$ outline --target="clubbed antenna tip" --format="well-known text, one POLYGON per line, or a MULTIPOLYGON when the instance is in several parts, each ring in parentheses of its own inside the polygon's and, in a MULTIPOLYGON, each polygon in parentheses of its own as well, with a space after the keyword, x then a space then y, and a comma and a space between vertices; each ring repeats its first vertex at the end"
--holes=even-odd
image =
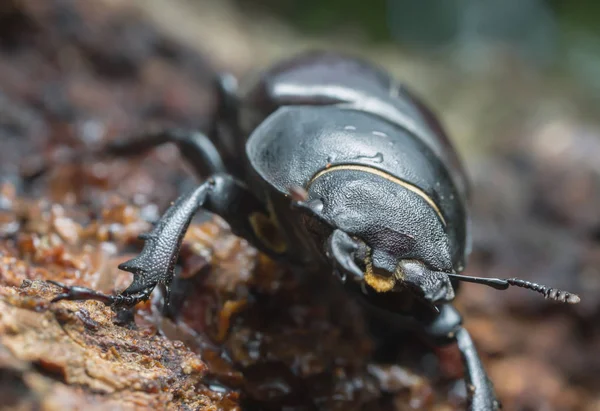
POLYGON ((506 280, 511 285, 528 289, 538 292, 542 294, 548 299, 564 303, 572 304, 576 304, 580 302, 580 297, 576 294, 554 288, 551 288, 546 286, 531 282, 515 278, 506 280))
POLYGON ((507 279, 487 278, 466 276, 455 274, 448 274, 449 277, 461 281, 485 285, 492 287, 499 290, 504 290, 511 286, 515 286, 528 289, 540 293, 547 299, 553 300, 558 302, 572 304, 577 304, 581 301, 580 297, 576 294, 554 288, 549 287, 532 282, 515 278, 507 279))

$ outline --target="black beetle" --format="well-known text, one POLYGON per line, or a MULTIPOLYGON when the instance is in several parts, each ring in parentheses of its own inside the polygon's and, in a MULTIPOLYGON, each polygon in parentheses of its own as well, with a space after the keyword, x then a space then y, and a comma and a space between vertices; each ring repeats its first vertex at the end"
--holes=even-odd
POLYGON ((267 70, 245 93, 238 93, 234 77, 217 75, 221 104, 208 136, 200 132, 167 129, 113 142, 106 147, 106 154, 134 155, 164 143, 176 143, 183 157, 203 176, 210 176, 199 187, 182 196, 167 210, 151 232, 140 237, 146 242, 139 256, 118 266, 134 274, 133 283, 119 295, 106 295, 87 288, 66 286, 55 282, 64 291, 52 301, 96 299, 114 307, 129 307, 146 299, 160 283, 167 305, 173 272, 186 229, 200 207, 225 218, 233 232, 272 257, 313 272, 335 272, 343 284, 369 306, 391 317, 395 322, 415 325, 438 346, 457 342, 465 364, 469 408, 476 411, 497 409, 499 404, 468 332, 461 325, 461 317, 451 304, 460 280, 506 289, 511 285, 533 289, 556 301, 578 303, 577 295, 517 279, 492 279, 461 276, 470 250, 467 178, 458 157, 439 121, 414 95, 379 68, 363 60, 331 52, 307 52, 284 61, 267 70))

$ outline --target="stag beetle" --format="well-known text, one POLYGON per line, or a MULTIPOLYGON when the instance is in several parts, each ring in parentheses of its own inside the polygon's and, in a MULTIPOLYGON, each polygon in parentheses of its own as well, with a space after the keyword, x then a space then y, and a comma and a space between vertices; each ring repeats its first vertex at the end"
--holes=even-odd
POLYGON ((182 240, 193 215, 201 208, 223 217, 234 233, 275 259, 319 273, 334 273, 342 284, 362 302, 401 323, 415 325, 438 346, 457 342, 465 367, 469 409, 477 411, 498 409, 499 402, 459 313, 451 304, 460 281, 482 284, 503 290, 511 286, 528 288, 559 302, 578 303, 578 295, 517 279, 489 279, 462 275, 471 247, 468 205, 469 191, 465 170, 439 120, 417 97, 380 68, 362 59, 331 52, 306 52, 283 61, 266 70, 243 92, 238 91, 236 79, 228 75, 215 75, 221 103, 208 133, 176 129, 165 129, 113 141, 104 149, 111 155, 135 155, 167 142, 178 145, 182 155, 205 179, 203 183, 174 202, 150 232, 141 236, 145 243, 140 255, 118 266, 135 275, 132 284, 120 294, 109 295, 85 288, 54 283, 64 289, 53 301, 95 299, 114 307, 130 307, 147 298, 158 284, 162 287, 167 305, 174 269, 182 240))

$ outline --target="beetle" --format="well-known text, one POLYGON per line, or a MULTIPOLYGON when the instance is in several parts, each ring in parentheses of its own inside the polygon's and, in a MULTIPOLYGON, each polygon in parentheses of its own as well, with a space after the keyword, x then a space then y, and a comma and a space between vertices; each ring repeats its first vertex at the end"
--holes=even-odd
POLYGON ((360 58, 329 51, 309 51, 283 60, 267 69, 243 91, 238 90, 236 78, 226 74, 214 76, 221 103, 208 133, 177 129, 161 129, 109 142, 104 151, 110 155, 133 156, 165 143, 176 143, 184 157, 205 180, 196 188, 176 199, 149 233, 139 236, 145 243, 139 255, 118 267, 135 275, 132 284, 120 294, 108 295, 91 289, 51 282, 64 290, 52 301, 96 299, 114 307, 130 307, 148 298, 157 285, 162 286, 165 303, 169 303, 171 281, 182 241, 193 215, 201 208, 222 217, 234 232, 271 257, 315 274, 334 273, 341 284, 364 304, 397 324, 413 326, 438 346, 457 343, 464 365, 469 410, 479 411, 496 409, 500 406, 468 331, 462 325, 462 317, 452 305, 460 281, 478 283, 502 290, 512 286, 528 288, 559 302, 579 303, 578 295, 518 279, 493 279, 462 275, 471 250, 468 179, 459 157, 438 118, 418 97, 378 66, 360 58))

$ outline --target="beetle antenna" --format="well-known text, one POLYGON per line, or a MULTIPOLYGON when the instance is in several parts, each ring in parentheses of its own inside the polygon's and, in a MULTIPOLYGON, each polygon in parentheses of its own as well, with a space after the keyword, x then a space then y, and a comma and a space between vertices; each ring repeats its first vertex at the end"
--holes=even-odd
POLYGON ((576 294, 528 281, 516 278, 504 279, 493 278, 473 277, 448 273, 447 275, 451 278, 461 281, 485 285, 492 287, 499 290, 505 290, 510 286, 515 286, 528 289, 544 295, 546 299, 549 299, 563 303, 576 304, 580 302, 580 297, 576 294))

